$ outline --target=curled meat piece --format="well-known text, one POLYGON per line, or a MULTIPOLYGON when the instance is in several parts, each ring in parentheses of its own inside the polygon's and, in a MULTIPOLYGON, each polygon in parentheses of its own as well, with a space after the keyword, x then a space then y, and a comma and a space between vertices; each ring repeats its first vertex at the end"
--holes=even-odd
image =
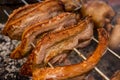
POLYGON ((63 12, 63 8, 61 3, 60 2, 60 1, 55 0, 51 0, 49 1, 45 1, 41 3, 34 4, 26 6, 25 6, 14 11, 13 12, 10 16, 3 31, 2 30, 3 34, 4 34, 8 36, 12 39, 22 40, 21 39, 22 33, 24 32, 25 28, 31 26, 31 25, 41 21, 49 19, 57 15, 62 12, 63 12))
MULTIPOLYGON (((79 22, 78 25, 74 26, 71 28, 70 28, 63 30, 53 33, 49 34, 44 37, 43 38, 39 43, 38 41, 38 45, 37 43, 36 47, 32 53, 33 55, 34 53, 34 61, 32 61, 36 64, 40 64, 43 60, 46 54, 47 54, 46 51, 46 50, 55 45, 61 43, 59 42, 64 42, 65 40, 70 39, 73 37, 74 37, 79 34, 82 33, 89 25, 91 28, 92 24, 90 21, 90 18, 86 18, 85 20, 79 22)), ((74 45, 74 46, 73 45, 69 45, 70 48, 71 46, 74 47, 75 47, 75 45, 78 44, 76 39, 76 43, 74 45)), ((73 40, 70 40, 70 42, 73 42, 73 40)), ((65 46, 64 44, 63 46, 65 46)))
POLYGON ((10 57, 14 59, 18 59, 22 58, 28 54, 29 53, 30 53, 33 48, 31 44, 32 42, 35 46, 37 42, 37 41, 41 39, 41 37, 42 37, 46 34, 50 32, 53 32, 64 29, 65 28, 66 28, 75 24, 77 24, 79 17, 79 15, 72 13, 62 13, 57 16, 49 20, 43 21, 45 22, 40 22, 34 25, 27 28, 26 29, 23 34, 22 37, 22 41, 20 45, 11 53, 10 57))
MULTIPOLYGON (((76 47, 77 43, 78 45, 78 40, 81 39, 83 39, 84 35, 83 35, 83 31, 85 30, 88 31, 88 32, 89 33, 92 33, 92 31, 93 27, 91 22, 90 19, 91 18, 86 18, 85 20, 81 21, 75 26, 68 28, 64 30, 56 31, 58 32, 51 33, 45 36, 40 40, 42 41, 39 41, 35 48, 29 56, 27 62, 22 66, 21 70, 21 74, 25 75, 29 75, 32 71, 33 67, 38 65, 42 65, 46 64, 44 62, 45 57, 48 53, 48 51, 50 51, 49 54, 54 53, 50 56, 54 56, 53 57, 61 53, 63 52, 61 51, 68 50, 69 50, 75 47, 76 47), (89 29, 90 27, 92 28, 91 29, 90 29, 86 30, 89 26, 89 29), (80 39, 80 33, 82 34, 80 39), (88 30, 91 30, 91 31, 91 32, 89 32, 88 30), (53 51, 56 50, 55 52, 52 52, 53 49, 53 51), (59 46, 60 44, 60 47, 58 47, 59 46), (73 43, 75 44, 72 44, 73 43), (57 44, 57 47, 56 46, 57 44)), ((87 37, 86 39, 89 37, 87 36, 86 36, 87 34, 85 34, 86 37, 87 37)), ((88 35, 92 35, 90 34, 88 35)))
MULTIPOLYGON (((93 34, 93 25, 89 22, 85 25, 87 25, 86 29, 80 33, 79 33, 74 36, 68 38, 60 42, 53 45, 49 48, 46 49, 46 55, 44 61, 44 63, 48 63, 49 59, 50 60, 55 56, 64 52, 64 51, 71 50, 78 45, 78 47, 84 47, 89 44, 92 38, 93 34), (84 42, 85 42, 88 41, 87 44, 84 44, 84 42)), ((77 26, 81 25, 81 23, 77 25, 77 26)))
POLYGON ((108 42, 108 35, 106 31, 102 28, 101 28, 98 30, 99 34, 99 43, 96 49, 90 57, 86 60, 80 63, 66 66, 52 68, 46 67, 48 68, 38 68, 34 69, 33 74, 33 80, 52 80, 56 79, 57 80, 66 79, 80 75, 81 75, 89 71, 95 67, 95 66, 99 61, 107 48, 108 42))
POLYGON ((89 1, 82 6, 81 8, 81 12, 83 16, 89 16, 87 15, 92 16, 92 20, 94 21, 96 27, 103 27, 105 24, 110 22, 112 18, 115 14, 115 13, 111 7, 103 1, 95 0, 97 1, 89 1))

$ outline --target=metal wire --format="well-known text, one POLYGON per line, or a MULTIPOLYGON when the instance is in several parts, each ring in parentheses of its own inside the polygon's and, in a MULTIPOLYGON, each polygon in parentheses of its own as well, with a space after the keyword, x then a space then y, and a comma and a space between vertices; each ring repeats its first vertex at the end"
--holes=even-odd
MULTIPOLYGON (((109 48, 106 49, 110 52, 119 59, 120 59, 120 56, 112 50, 109 48)), ((93 37, 93 40, 98 43, 99 41, 93 37)))
MULTIPOLYGON (((106 80, 110 80, 105 74, 96 67, 93 68, 106 80)), ((80 54, 80 50, 79 52, 76 48, 72 49, 82 58, 85 60, 86 60, 86 58, 81 52, 80 54)), ((115 56, 119 59, 120 59, 120 56, 109 48, 106 49, 109 51, 115 56)), ((48 62, 48 64, 51 68, 55 68, 54 67, 52 64, 48 62)), ((20 0, 26 5, 28 5, 28 3, 24 0, 20 0)), ((6 15, 9 16, 9 13, 5 10, 3 10, 6 15)), ((98 43, 99 41, 97 39, 93 38, 94 41, 98 43)), ((32 43, 30 44, 34 47, 36 46, 32 43)), ((38 0, 36 1, 40 2, 42 1, 38 0)))
MULTIPOLYGON (((96 67, 94 67, 95 71, 96 71, 106 80, 110 80, 105 74, 96 67)), ((87 59, 82 53, 75 48, 73 50, 82 58, 85 60, 87 59)))
POLYGON ((29 5, 25 0, 21 0, 25 5, 29 5))
POLYGON ((9 13, 5 10, 3 10, 6 15, 9 16, 9 13))

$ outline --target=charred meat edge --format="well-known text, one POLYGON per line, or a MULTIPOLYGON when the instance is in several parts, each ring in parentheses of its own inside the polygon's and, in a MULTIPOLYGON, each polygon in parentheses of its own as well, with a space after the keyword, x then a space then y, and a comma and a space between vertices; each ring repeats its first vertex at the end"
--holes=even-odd
POLYGON ((87 25, 90 21, 88 17, 87 19, 80 21, 78 27, 77 25, 64 30, 53 33, 51 33, 43 37, 41 41, 39 42, 38 43, 35 48, 29 56, 27 61, 25 62, 27 63, 24 63, 20 71, 21 74, 29 76, 30 75, 31 75, 33 67, 39 64, 40 64, 44 65, 42 63, 46 54, 44 51, 45 49, 50 47, 58 42, 61 42, 59 41, 64 40, 79 33, 80 33, 86 29, 87 25), (45 45, 47 46, 44 46, 45 45))
POLYGON ((5 26, 4 30, 2 32, 5 36, 7 32, 6 33, 8 26, 9 28, 9 24, 12 24, 10 23, 16 20, 16 19, 20 19, 19 18, 24 16, 35 9, 40 5, 42 4, 40 3, 37 3, 33 4, 27 5, 17 8, 19 9, 15 9, 12 13, 13 14, 10 14, 5 26))
POLYGON ((42 37, 38 37, 38 39, 36 39, 36 37, 40 35, 41 36, 42 36, 42 33, 44 33, 43 35, 48 33, 49 32, 57 30, 55 29, 59 30, 58 29, 60 30, 66 28, 64 27, 68 27, 77 23, 78 17, 76 14, 72 13, 62 13, 52 19, 44 21, 45 22, 40 22, 30 27, 26 28, 26 29, 23 34, 22 37, 22 43, 11 53, 10 57, 14 59, 20 59, 24 57, 25 56, 30 53, 30 52, 33 48, 31 45, 31 43, 34 43, 34 45, 36 44, 37 40, 41 40, 39 39, 42 37))
POLYGON ((34 23, 36 23, 42 20, 50 19, 51 18, 55 16, 61 12, 63 12, 63 8, 59 1, 57 1, 51 0, 53 1, 48 1, 44 2, 39 5, 37 6, 39 7, 37 7, 28 13, 23 15, 23 16, 15 20, 8 24, 10 25, 4 27, 6 28, 3 30, 3 34, 4 32, 7 33, 8 36, 12 39, 16 39, 20 40, 21 38, 22 33, 26 27, 28 27, 34 23), (39 13, 38 17, 39 16, 42 14, 41 18, 37 17, 33 18, 34 20, 31 21, 31 17, 32 17, 36 16, 37 12, 39 12, 38 15, 39 13), (51 9, 48 9, 49 8, 51 9))
POLYGON ((89 44, 92 38, 93 34, 93 24, 91 23, 89 23, 85 25, 87 25, 87 26, 85 30, 80 33, 77 34, 71 37, 69 37, 69 38, 62 41, 53 45, 45 50, 46 51, 46 55, 44 61, 44 62, 46 65, 49 61, 50 60, 55 57, 55 56, 60 54, 64 52, 65 51, 71 50, 76 47, 77 47, 78 44, 78 49, 80 47, 84 47, 89 44), (87 43, 88 44, 85 43, 86 41, 87 43))
POLYGON ((106 31, 102 28, 100 28, 99 30, 98 28, 99 36, 99 43, 96 49, 90 57, 86 60, 80 63, 72 65, 65 66, 52 68, 47 67, 49 68, 38 68, 33 71, 33 80, 52 80, 56 79, 57 80, 66 79, 80 75, 81 75, 89 71, 95 67, 95 66, 100 60, 105 51, 106 51, 108 43, 108 35, 106 31))

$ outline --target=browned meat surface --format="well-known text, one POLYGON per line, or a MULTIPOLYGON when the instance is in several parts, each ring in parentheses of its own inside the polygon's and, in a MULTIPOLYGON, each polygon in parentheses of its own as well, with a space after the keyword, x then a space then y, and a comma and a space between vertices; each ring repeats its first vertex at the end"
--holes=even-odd
POLYGON ((118 70, 118 72, 117 70, 113 76, 112 76, 111 80, 120 80, 120 70, 118 70))
POLYGON ((36 3, 34 4, 26 5, 22 7, 18 7, 20 8, 14 10, 12 14, 10 15, 6 24, 7 27, 11 22, 12 22, 21 17, 27 14, 39 6, 41 3, 36 3))
POLYGON ((21 40, 21 38, 22 34, 26 27, 32 26, 31 25, 41 21, 49 19, 57 15, 63 11, 63 9, 62 5, 59 1, 55 0, 49 0, 51 1, 46 1, 41 3, 35 4, 34 4, 20 8, 17 10, 13 11, 13 12, 10 16, 10 18, 9 18, 7 23, 6 24, 5 29, 4 27, 3 33, 8 36, 12 39, 16 39, 21 40))
MULTIPOLYGON (((82 4, 81 5, 81 0, 58 0, 61 1, 64 6, 66 12, 67 11, 75 11, 81 8, 82 4)), ((42 0, 45 1, 51 1, 49 0, 42 0)))
POLYGON ((117 22, 115 26, 114 26, 112 31, 111 32, 109 44, 109 47, 113 49, 119 49, 120 47, 120 16, 117 16, 117 18, 116 22, 117 22))
POLYGON ((61 0, 63 3, 65 7, 65 10, 68 11, 74 11, 76 9, 81 7, 81 2, 80 4, 81 0, 61 0))
POLYGON ((62 13, 57 16, 49 20, 42 22, 40 22, 34 25, 27 28, 26 29, 23 34, 22 37, 22 41, 20 45, 12 52, 10 56, 12 56, 10 57, 14 59, 18 59, 22 58, 29 53, 30 53, 30 52, 33 48, 31 44, 32 42, 35 46, 37 44, 35 43, 39 40, 40 40, 41 37, 39 36, 41 36, 48 33, 52 31, 53 32, 64 29, 65 28, 71 26, 75 24, 77 24, 79 17, 79 15, 72 13, 62 13))
MULTIPOLYGON (((46 50, 57 44, 59 44, 61 42, 65 43, 63 42, 67 40, 68 40, 77 35, 81 33, 83 32, 81 31, 83 31, 88 27, 92 27, 92 25, 89 18, 88 18, 84 20, 79 22, 77 26, 76 27, 74 26, 71 28, 64 30, 59 31, 54 33, 49 34, 44 37, 43 38, 39 43, 38 41, 38 45, 37 43, 36 47, 32 53, 33 54, 35 54, 34 59, 34 63, 36 64, 40 64, 44 58, 46 54, 47 54, 45 50, 46 50)), ((75 40, 76 44, 73 45, 76 45, 77 44, 77 39, 76 42, 75 40)), ((74 42, 72 40, 69 42, 74 42)), ((72 45, 69 45, 70 48, 72 45)), ((66 43, 67 45, 67 42, 66 43)))
POLYGON ((65 53, 65 52, 61 54, 56 56, 52 59, 50 61, 51 64, 60 63, 64 61, 66 59, 67 55, 68 52, 65 53))
POLYGON ((115 14, 115 13, 111 7, 112 6, 110 6, 104 2, 99 0, 94 1, 90 0, 92 1, 89 1, 82 6, 81 11, 82 15, 85 16, 89 16, 87 15, 92 16, 92 20, 93 20, 97 28, 98 27, 103 27, 106 23, 110 23, 111 20, 115 14))
POLYGON ((120 48, 120 24, 116 24, 114 27, 110 36, 109 47, 113 49, 115 49, 120 48))
POLYGON ((102 28, 98 30, 99 34, 99 43, 96 49, 90 57, 86 60, 80 63, 72 65, 65 66, 52 68, 46 67, 48 68, 37 68, 34 70, 33 71, 33 80, 55 80, 55 79, 57 80, 66 79, 80 75, 81 75, 89 71, 95 67, 95 66, 99 61, 107 48, 108 42, 108 35, 104 29, 102 28))
MULTIPOLYGON (((44 61, 44 63, 46 63, 50 60, 55 56, 64 52, 64 51, 71 50, 79 44, 80 47, 85 47, 87 45, 82 44, 83 43, 84 43, 84 42, 89 40, 89 43, 86 44, 88 45, 90 42, 91 38, 92 40, 93 32, 93 25, 91 23, 87 23, 86 26, 87 26, 85 30, 80 33, 76 34, 75 36, 69 37, 69 38, 62 41, 58 43, 53 45, 49 48, 46 49, 46 55, 44 61), (80 46, 80 44, 81 44, 83 45, 80 46)), ((76 26, 78 26, 82 25, 80 24, 78 25, 76 26)))
MULTIPOLYGON (((87 37, 85 37, 86 39, 85 39, 83 39, 84 35, 82 35, 80 37, 80 33, 83 34, 84 30, 86 30, 91 33, 92 33, 93 26, 90 20, 90 18, 86 18, 85 20, 79 22, 78 25, 72 27, 67 29, 52 33, 49 34, 45 36, 40 40, 42 41, 39 41, 35 48, 32 52, 30 56, 28 58, 27 62, 23 65, 21 69, 21 72, 24 76, 24 74, 28 74, 28 75, 30 74, 32 70, 34 65, 39 65, 39 64, 43 65, 45 63, 43 63, 45 58, 47 54, 49 54, 54 53, 50 56, 52 56, 51 58, 61 53, 65 50, 69 50, 75 47, 76 47, 76 46, 78 43, 79 39, 80 39, 86 40, 87 38, 89 37, 85 35, 87 37), (88 30, 91 30, 91 32, 89 31, 88 30), (90 28, 92 29, 89 29, 90 28)), ((46 60, 45 62, 47 63, 46 60)))

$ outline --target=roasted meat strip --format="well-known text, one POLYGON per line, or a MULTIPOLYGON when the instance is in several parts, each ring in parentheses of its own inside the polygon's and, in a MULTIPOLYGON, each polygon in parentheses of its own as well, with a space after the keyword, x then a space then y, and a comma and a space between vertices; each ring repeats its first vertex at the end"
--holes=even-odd
POLYGON ((10 16, 10 18, 9 18, 7 23, 6 24, 5 29, 4 27, 3 34, 4 34, 8 36, 12 39, 22 40, 21 39, 22 33, 24 32, 25 28, 31 26, 31 25, 39 22, 45 20, 49 19, 57 15, 62 12, 63 12, 63 8, 61 2, 56 0, 52 0, 48 1, 45 1, 41 3, 35 4, 34 4, 20 8, 17 10, 13 11, 13 12, 10 16))
POLYGON ((34 61, 32 61, 36 64, 40 64, 43 60, 46 54, 47 54, 46 51, 46 50, 55 45, 63 41, 63 42, 69 38, 73 37, 81 33, 83 32, 81 31, 84 31, 89 25, 91 28, 92 24, 90 21, 90 18, 86 18, 85 20, 79 22, 77 26, 74 26, 71 28, 63 30, 53 33, 49 34, 44 37, 43 38, 39 43, 38 41, 38 45, 37 43, 36 47, 32 53, 33 55, 34 53, 34 61))
POLYGON ((108 35, 106 31, 102 28, 98 30, 99 34, 99 43, 96 49, 90 57, 86 60, 80 63, 72 65, 65 66, 52 68, 46 67, 48 68, 36 68, 33 72, 33 80, 57 80, 66 79, 80 75, 81 75, 89 71, 95 67, 95 66, 99 61, 107 48, 108 42, 108 35))
POLYGON ((81 12, 83 16, 92 16, 92 20, 94 21, 96 27, 103 27, 106 23, 110 23, 111 20, 115 14, 115 13, 112 8, 112 7, 108 5, 108 4, 103 1, 98 0, 94 1, 90 0, 92 1, 87 1, 87 3, 83 4, 81 8, 81 12))
MULTIPOLYGON (((44 62, 43 64, 46 55, 48 54, 47 51, 48 49, 49 51, 52 46, 53 48, 52 50, 54 50, 54 49, 53 45, 54 46, 60 43, 62 44, 62 42, 66 44, 64 45, 65 44, 61 45, 60 45, 61 47, 58 47, 56 50, 55 54, 58 53, 56 54, 62 53, 58 50, 62 49, 61 51, 66 50, 72 49, 74 47, 78 44, 78 39, 81 39, 79 38, 78 38, 80 33, 83 34, 82 32, 88 28, 89 27, 93 28, 93 26, 91 25, 93 25, 90 20, 90 18, 86 18, 85 20, 79 22, 78 25, 68 28, 64 30, 59 31, 52 33, 49 34, 45 36, 40 40, 42 41, 39 41, 35 48, 29 56, 27 62, 22 66, 21 70, 21 74, 25 75, 29 75, 32 71, 33 67, 37 65, 44 65, 44 62), (71 44, 69 42, 69 45, 66 40, 69 40, 67 41, 71 42, 71 44), (65 49, 60 48, 62 47, 64 47, 65 49), (73 40, 75 40, 75 42, 74 42, 73 40), (73 42, 75 43, 73 44, 72 44, 73 42)), ((53 54, 50 56, 54 56, 54 52, 53 54)), ((80 36, 83 37, 85 35, 80 36)), ((92 31, 90 28, 89 31, 90 29, 92 33, 92 31)), ((86 40, 88 38, 87 36, 86 40)), ((82 39, 84 38, 80 38, 82 39)))
POLYGON ((10 57, 14 59, 18 59, 23 58, 26 54, 30 53, 30 52, 33 48, 31 44, 32 43, 35 45, 38 40, 40 40, 41 37, 50 32, 54 32, 68 27, 73 25, 77 24, 79 17, 79 15, 72 13, 62 13, 57 16, 49 20, 43 21, 45 22, 40 22, 34 25, 27 28, 26 29, 23 34, 22 37, 22 41, 20 45, 11 53, 10 57))
MULTIPOLYGON (((64 51, 71 50, 75 47, 77 47, 78 44, 81 44, 85 42, 85 41, 89 41, 89 43, 86 44, 89 44, 90 42, 91 38, 92 40, 93 32, 93 25, 90 23, 85 24, 87 25, 86 29, 80 33, 79 33, 74 36, 68 38, 62 41, 51 46, 51 47, 46 49, 46 55, 44 61, 44 63, 48 63, 49 59, 50 60, 55 56, 64 52, 64 51)), ((81 47, 85 47, 83 46, 85 45, 81 46, 81 47)), ((80 24, 81 26, 81 23, 80 24)))
MULTIPOLYGON (((18 7, 20 8, 14 10, 12 14, 10 14, 10 15, 7 22, 6 21, 6 26, 9 26, 10 23, 23 16, 27 14, 39 6, 41 3, 36 3, 34 4, 26 5, 22 7, 18 7)), ((6 27, 5 26, 5 28, 6 28, 6 27)))

